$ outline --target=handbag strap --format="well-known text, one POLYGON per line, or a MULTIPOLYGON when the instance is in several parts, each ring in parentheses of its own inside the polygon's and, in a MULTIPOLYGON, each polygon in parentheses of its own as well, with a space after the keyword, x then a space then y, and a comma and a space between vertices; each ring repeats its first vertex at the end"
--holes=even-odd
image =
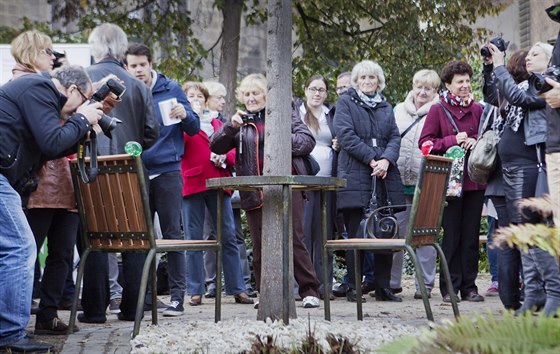
POLYGON ((419 123, 420 120, 426 116, 424 115, 422 116, 417 116, 417 118, 403 131, 400 135, 401 139, 418 123, 419 123))
POLYGON ((455 133, 459 133, 459 129, 454 120, 452 116, 450 111, 440 102, 439 104, 440 104, 444 111, 452 126, 455 133))
MULTIPOLYGON (((377 202, 377 178, 376 176, 372 176, 372 192, 369 205, 368 206, 369 211, 372 211, 379 207, 379 206, 377 202)), ((385 179, 381 179, 381 185, 383 188, 385 193, 385 197, 386 199, 384 200, 385 204, 384 206, 389 206, 389 208, 392 204, 389 197, 386 185, 386 183, 385 179)))
POLYGON ((545 167, 542 160, 542 151, 541 153, 542 147, 541 149, 542 144, 536 144, 536 150, 538 162, 538 167, 539 169, 543 169, 545 167))
POLYGON ((486 130, 489 125, 491 116, 493 113, 493 117, 492 122, 496 120, 498 108, 495 106, 491 105, 489 110, 487 114, 484 118, 484 119, 480 121, 478 132, 479 139, 486 130))

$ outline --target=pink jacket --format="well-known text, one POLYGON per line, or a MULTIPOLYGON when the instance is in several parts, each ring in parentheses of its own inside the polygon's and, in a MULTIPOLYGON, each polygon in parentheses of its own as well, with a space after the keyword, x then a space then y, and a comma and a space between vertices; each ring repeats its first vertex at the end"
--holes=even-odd
MULTIPOLYGON (((191 137, 184 133, 184 153, 181 162, 181 168, 183 180, 183 186, 182 195, 185 196, 206 191, 206 180, 210 178, 227 177, 231 176, 230 170, 235 164, 235 149, 231 149, 227 154, 226 161, 226 169, 216 167, 210 159, 211 151, 209 145, 210 139, 202 130, 197 134, 191 137)), ((213 119, 212 124, 216 132, 223 123, 217 119, 213 119)))

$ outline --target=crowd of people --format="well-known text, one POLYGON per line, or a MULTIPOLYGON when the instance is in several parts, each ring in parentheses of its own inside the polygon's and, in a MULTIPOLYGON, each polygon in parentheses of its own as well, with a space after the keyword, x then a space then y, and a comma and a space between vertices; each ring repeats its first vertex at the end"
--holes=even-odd
MULTIPOLYGON (((225 194, 221 220, 217 220, 217 191, 206 189, 207 178, 261 175, 263 170, 267 95, 267 78, 261 74, 249 74, 240 81, 236 93, 240 109, 231 117, 223 117, 226 88, 216 81, 179 83, 154 70, 152 52, 144 43, 130 43, 121 27, 108 23, 96 27, 88 37, 94 64, 86 69, 67 63, 53 70, 55 58, 50 37, 38 31, 26 31, 12 41, 12 54, 16 61, 11 81, 0 88, 0 267, 0 349, 45 350, 51 345, 31 339, 25 330, 32 312, 36 314, 35 334, 67 334, 68 328, 56 311, 69 308, 68 301, 73 298, 73 252, 76 245, 80 253, 80 226, 68 162, 73 158, 78 144, 96 132, 99 155, 123 154, 126 141, 137 141, 143 148, 142 159, 149 178, 149 205, 163 238, 199 240, 214 237, 217 222, 223 223, 222 258, 226 294, 234 297, 236 303, 258 306, 257 293, 267 274, 261 274, 263 193, 246 191, 225 194), (111 77, 126 86, 126 93, 119 99, 110 95, 102 102, 90 101, 96 88, 111 77), (98 122, 107 112, 125 122, 106 137, 99 128, 98 122), (252 246, 253 283, 241 223, 241 209, 245 213, 252 246), (37 251, 49 239, 44 272, 38 271, 37 251)), ((486 44, 491 55, 484 57, 484 104, 475 101, 471 84, 473 69, 466 61, 450 60, 440 72, 422 68, 413 76, 411 89, 404 100, 393 107, 382 93, 388 83, 380 63, 365 59, 336 78, 336 104, 327 103, 330 79, 318 74, 310 76, 303 87, 304 96, 292 100, 291 133, 293 174, 310 174, 303 159, 310 154, 320 167, 313 175, 346 178, 347 187, 327 195, 327 238, 355 237, 373 192, 381 189, 393 205, 410 206, 418 178, 422 146, 429 144, 434 155, 458 146, 468 154, 481 136, 481 127, 495 131, 499 163, 486 185, 471 181, 465 163, 461 198, 449 198, 444 210, 442 248, 448 262, 454 293, 448 293, 443 275, 438 278, 442 301, 485 301, 477 286, 480 223, 484 204, 499 228, 512 224, 547 222, 540 215, 517 207, 521 199, 540 195, 537 181, 540 168, 548 167, 548 187, 553 200, 560 200, 560 137, 559 132, 560 83, 546 79, 552 89, 543 94, 536 91, 532 81, 550 65, 560 65, 560 48, 539 42, 530 48, 513 53, 506 66, 505 52, 491 43, 486 44)), ((333 256, 322 259, 320 192, 292 192, 292 212, 295 291, 305 308, 320 307, 320 298, 340 296, 356 302, 354 251, 345 253, 347 275, 333 285, 333 256), (327 262, 329 284, 323 284, 323 262, 327 262)), ((556 315, 560 305, 560 276, 557 259, 536 246, 525 250, 504 247, 497 250, 495 279, 486 295, 498 293, 505 308, 520 313, 542 309, 546 316, 556 315)), ((124 321, 134 321, 144 253, 123 253, 121 271, 116 258, 100 251, 90 254, 85 269, 78 321, 85 323, 105 323, 108 310, 124 321)), ((166 316, 183 316, 185 295, 190 306, 202 305, 203 298, 215 297, 215 256, 210 251, 168 252, 169 305, 158 300, 157 308, 166 316)), ((368 252, 362 258, 362 291, 380 301, 401 302, 403 261, 402 253, 368 252)), ((436 285, 436 253, 432 247, 418 247, 417 252, 429 297, 436 285)), ((411 211, 409 206, 397 211, 399 238, 405 236, 411 211)), ((151 309, 151 296, 146 296, 144 310, 151 309)), ((560 213, 554 213, 553 224, 560 224, 560 213)), ((423 298, 418 289, 413 298, 423 298)))

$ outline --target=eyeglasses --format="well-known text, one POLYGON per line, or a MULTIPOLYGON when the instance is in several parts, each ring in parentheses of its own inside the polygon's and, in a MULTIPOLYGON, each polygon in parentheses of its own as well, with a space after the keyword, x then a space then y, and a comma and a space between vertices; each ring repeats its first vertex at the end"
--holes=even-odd
POLYGON ((82 92, 79 88, 80 87, 76 86, 77 91, 78 91, 82 98, 83 99, 82 104, 89 100, 82 92))
POLYGON ((43 49, 41 52, 45 53, 46 55, 51 56, 54 54, 53 50, 49 48, 45 48, 47 49, 43 49))
POLYGON ((309 87, 308 90, 313 93, 318 93, 322 94, 328 91, 324 88, 309 87))

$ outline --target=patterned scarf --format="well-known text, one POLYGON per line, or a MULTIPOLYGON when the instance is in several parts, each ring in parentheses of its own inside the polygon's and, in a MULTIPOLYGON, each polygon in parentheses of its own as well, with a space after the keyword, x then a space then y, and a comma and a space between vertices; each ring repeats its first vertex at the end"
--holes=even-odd
MULTIPOLYGON (((500 114, 493 123, 492 128, 495 131, 498 138, 502 138, 501 137, 506 126, 513 130, 511 131, 517 132, 522 120, 526 113, 525 109, 521 107, 512 105, 508 103, 505 109, 506 113, 506 117, 504 121, 500 114)), ((527 80, 520 82, 517 86, 520 90, 527 91, 529 85, 527 80)))
POLYGON ((453 106, 469 107, 474 101, 474 97, 473 96, 471 92, 467 97, 461 97, 454 94, 450 91, 446 89, 442 89, 439 94, 442 99, 449 104, 453 106))
POLYGON ((361 91, 356 89, 356 91, 360 99, 367 105, 372 108, 373 108, 379 103, 383 101, 383 97, 378 93, 375 93, 375 95, 371 97, 367 95, 361 91))

